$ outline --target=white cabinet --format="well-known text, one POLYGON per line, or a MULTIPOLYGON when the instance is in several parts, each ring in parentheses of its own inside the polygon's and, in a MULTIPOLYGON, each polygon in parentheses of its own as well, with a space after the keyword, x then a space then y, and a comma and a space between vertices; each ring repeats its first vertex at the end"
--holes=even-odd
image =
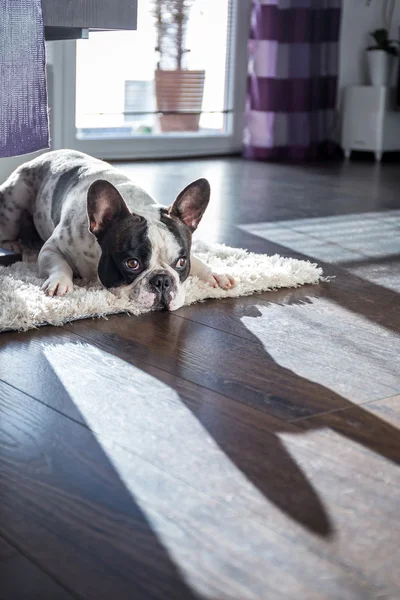
POLYGON ((383 152, 400 150, 400 112, 396 112, 393 107, 395 106, 394 99, 395 90, 382 86, 378 87, 368 86, 351 86, 346 88, 344 96, 342 132, 342 145, 346 158, 349 158, 352 150, 374 152, 376 160, 380 161, 383 152))

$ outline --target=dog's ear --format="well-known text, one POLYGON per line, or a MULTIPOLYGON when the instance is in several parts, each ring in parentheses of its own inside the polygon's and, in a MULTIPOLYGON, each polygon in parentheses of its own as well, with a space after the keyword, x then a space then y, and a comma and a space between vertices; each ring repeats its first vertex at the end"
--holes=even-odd
POLYGON ((192 233, 195 231, 207 207, 210 197, 210 185, 207 179, 201 178, 188 185, 178 196, 173 204, 168 208, 168 213, 171 217, 175 217, 179 219, 188 226, 192 233))
POLYGON ((96 180, 89 187, 87 195, 87 211, 89 222, 89 230, 96 236, 101 235, 110 223, 117 219, 127 216, 131 213, 118 190, 109 182, 105 180, 96 180))

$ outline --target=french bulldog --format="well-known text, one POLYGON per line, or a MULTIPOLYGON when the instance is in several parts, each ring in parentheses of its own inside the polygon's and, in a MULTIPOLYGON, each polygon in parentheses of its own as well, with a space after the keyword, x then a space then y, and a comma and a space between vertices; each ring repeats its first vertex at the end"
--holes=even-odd
POLYGON ((206 179, 199 179, 186 187, 169 207, 161 206, 124 174, 106 162, 72 150, 59 150, 46 153, 17 168, 0 188, 0 246, 17 250, 23 222, 30 221, 43 243, 38 258, 39 274, 44 278, 43 291, 50 296, 61 296, 73 290, 73 277, 99 280, 103 286, 118 295, 124 294, 144 307, 156 310, 175 310, 184 304, 184 283, 190 274, 198 277, 212 286, 227 289, 235 285, 234 279, 229 274, 215 273, 191 252, 192 235, 201 220, 210 198, 210 185, 206 179))

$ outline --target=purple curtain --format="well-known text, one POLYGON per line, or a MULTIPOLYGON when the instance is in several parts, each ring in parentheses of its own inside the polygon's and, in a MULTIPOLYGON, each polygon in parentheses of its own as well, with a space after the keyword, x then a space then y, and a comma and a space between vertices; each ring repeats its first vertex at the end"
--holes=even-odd
POLYGON ((46 78, 46 67, 44 33, 41 0, 0 0, 0 157, 16 156, 44 149, 49 147, 49 135, 46 78))
POLYGON ((336 151, 337 145, 331 141, 336 127, 336 107, 341 0, 252 0, 251 32, 249 42, 249 66, 245 129, 244 134, 244 156, 253 159, 298 161, 316 159, 336 151))

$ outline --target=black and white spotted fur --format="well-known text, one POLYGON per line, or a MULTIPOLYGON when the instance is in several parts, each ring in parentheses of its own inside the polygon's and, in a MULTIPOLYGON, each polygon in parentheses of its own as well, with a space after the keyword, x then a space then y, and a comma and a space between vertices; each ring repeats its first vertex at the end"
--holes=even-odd
POLYGON ((62 295, 72 290, 74 276, 91 279, 98 278, 104 286, 117 294, 127 294, 146 307, 174 310, 180 307, 184 300, 183 283, 189 274, 198 276, 211 285, 227 288, 235 284, 228 275, 214 273, 191 253, 191 234, 196 228, 208 203, 210 191, 208 181, 201 179, 187 186, 169 208, 162 207, 125 175, 107 163, 75 151, 61 150, 47 153, 19 167, 0 188, 0 246, 15 248, 24 223, 31 222, 43 243, 38 259, 40 274, 46 280, 42 288, 49 296, 62 295))

